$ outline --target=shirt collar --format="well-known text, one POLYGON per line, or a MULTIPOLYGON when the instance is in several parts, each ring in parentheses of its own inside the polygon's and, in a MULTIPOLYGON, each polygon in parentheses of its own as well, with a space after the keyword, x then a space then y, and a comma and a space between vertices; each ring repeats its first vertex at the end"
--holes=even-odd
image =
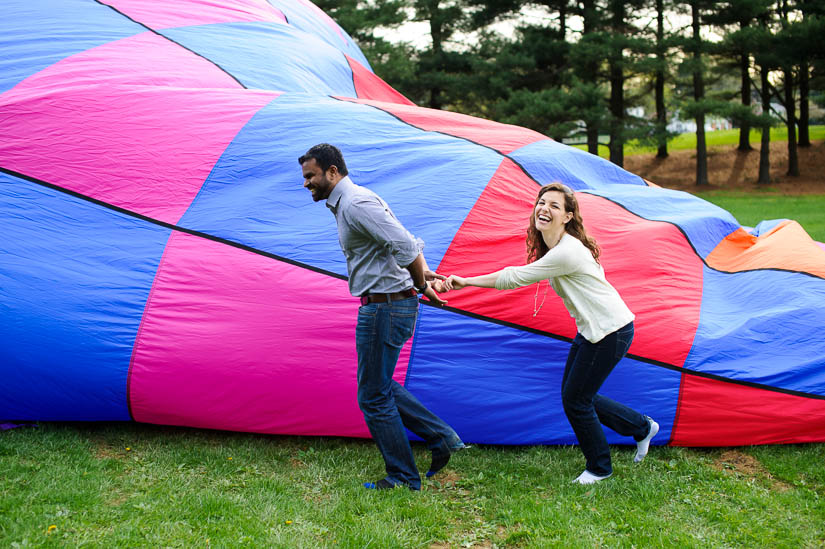
POLYGON ((337 209, 341 198, 345 192, 352 188, 354 184, 349 176, 345 176, 334 186, 326 202, 326 206, 334 213, 337 213, 337 209))

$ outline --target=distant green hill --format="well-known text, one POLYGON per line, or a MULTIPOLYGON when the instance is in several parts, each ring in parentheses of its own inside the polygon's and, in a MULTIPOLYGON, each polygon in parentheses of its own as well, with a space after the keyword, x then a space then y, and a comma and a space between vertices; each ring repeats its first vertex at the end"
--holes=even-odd
MULTIPOLYGON (((708 147, 737 145, 739 138, 739 129, 710 131, 706 133, 706 142, 708 147)), ((668 151, 691 149, 696 149, 696 134, 691 132, 678 135, 668 142, 668 151)), ((625 146, 625 155, 647 154, 656 152, 656 147, 639 144, 637 140, 632 140, 625 146)), ((771 142, 787 142, 787 127, 771 128, 771 142)), ((810 126, 809 132, 811 141, 825 139, 825 125, 810 126)), ((762 134, 756 130, 751 130, 751 145, 758 145, 762 134)), ((608 157, 608 150, 606 146, 599 146, 599 156, 608 157)), ((574 145, 578 148, 586 151, 586 145, 574 145)))

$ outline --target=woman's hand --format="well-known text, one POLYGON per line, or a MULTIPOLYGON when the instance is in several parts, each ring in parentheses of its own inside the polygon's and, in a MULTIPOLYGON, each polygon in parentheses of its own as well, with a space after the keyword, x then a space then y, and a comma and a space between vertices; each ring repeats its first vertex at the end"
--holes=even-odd
POLYGON ((444 280, 436 280, 430 282, 430 286, 438 293, 443 293, 447 291, 444 280))
POLYGON ((450 275, 444 282, 445 291, 455 290, 459 290, 467 286, 467 279, 463 277, 456 275, 450 275))

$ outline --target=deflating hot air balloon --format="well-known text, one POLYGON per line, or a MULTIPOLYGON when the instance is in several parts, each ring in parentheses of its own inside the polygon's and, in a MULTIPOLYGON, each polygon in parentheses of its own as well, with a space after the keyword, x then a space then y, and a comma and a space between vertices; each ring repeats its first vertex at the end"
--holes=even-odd
MULTIPOLYGON (((536 192, 542 184, 559 180, 577 191, 589 233, 598 239, 607 276, 636 316, 636 340, 601 391, 658 420, 662 430, 653 443, 696 446, 825 441, 825 250, 792 221, 766 222, 749 231, 727 212, 689 194, 658 188, 606 161, 522 128, 415 106, 377 77, 349 36, 308 0, 155 0, 6 0, 0 31, 0 418, 11 420, 123 420, 252 432, 369 437, 356 401, 354 330, 358 301, 349 294, 333 216, 304 191, 297 158, 317 142, 335 143, 343 150, 354 181, 381 194, 407 229, 426 242, 425 257, 440 273, 480 274, 525 261, 524 232, 536 192)), ((468 441, 503 444, 575 443, 560 402, 560 379, 575 325, 553 292, 535 316, 536 286, 509 291, 470 289, 450 295, 445 309, 422 302, 416 333, 403 350, 395 377, 468 441)), ((629 442, 609 432, 609 442, 629 442)))

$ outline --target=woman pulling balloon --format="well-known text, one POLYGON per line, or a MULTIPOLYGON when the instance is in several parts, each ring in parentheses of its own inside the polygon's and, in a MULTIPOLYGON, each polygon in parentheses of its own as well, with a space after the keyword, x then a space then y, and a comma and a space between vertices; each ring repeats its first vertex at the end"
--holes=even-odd
POLYGON ((576 197, 570 188, 560 183, 552 183, 539 189, 527 232, 527 266, 511 266, 489 274, 471 277, 451 276, 442 284, 445 291, 461 289, 468 286, 505 290, 529 285, 547 279, 554 290, 562 299, 568 311, 575 320, 578 332, 571 345, 562 380, 562 401, 565 413, 573 429, 586 460, 586 469, 572 482, 589 485, 612 476, 610 451, 601 423, 624 436, 633 436, 638 447, 633 462, 641 462, 647 454, 650 442, 659 430, 658 424, 649 417, 598 393, 605 380, 629 348, 634 334, 634 316, 612 285, 606 280, 603 268, 599 262, 600 250, 595 240, 586 234, 576 197))

